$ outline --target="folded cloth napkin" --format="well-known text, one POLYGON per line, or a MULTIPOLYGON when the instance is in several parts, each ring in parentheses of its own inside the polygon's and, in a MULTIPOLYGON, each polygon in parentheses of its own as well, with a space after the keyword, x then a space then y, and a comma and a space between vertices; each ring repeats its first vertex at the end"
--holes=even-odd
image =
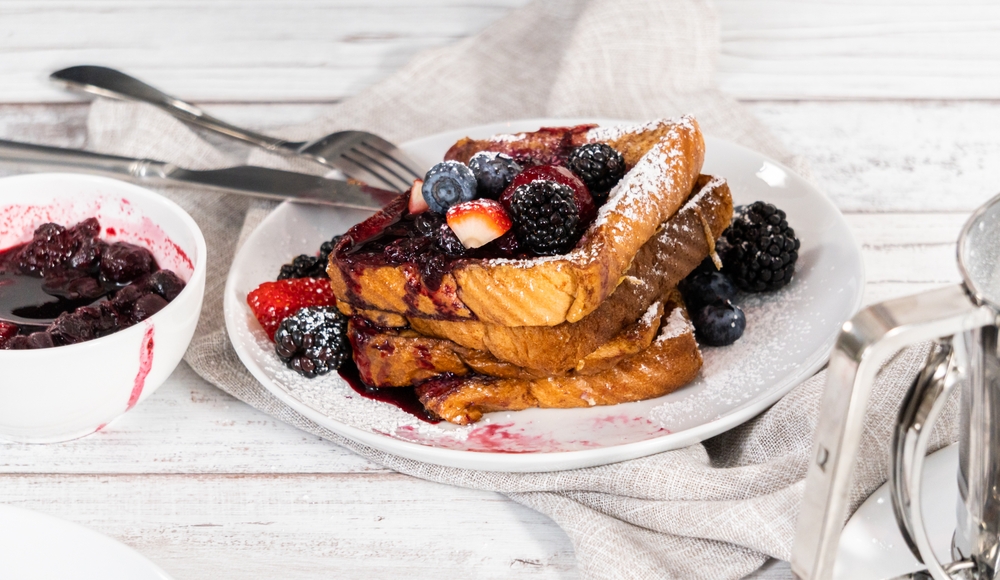
MULTIPOLYGON (((788 559, 824 378, 823 372, 805 382, 770 409, 745 425, 696 446, 606 466, 558 473, 489 473, 424 464, 371 449, 317 426, 278 401, 245 371, 224 332, 221 291, 236 247, 275 205, 236 196, 210 195, 172 186, 161 190, 184 206, 202 227, 209 245, 209 276, 203 315, 186 360, 202 377, 257 409, 350 449, 388 468, 430 480, 502 493, 551 517, 567 532, 574 545, 582 579, 691 578, 736 579, 751 573, 770 557, 788 559)), ((737 103, 712 86, 714 61, 719 49, 718 25, 712 8, 705 0, 555 0, 535 2, 515 11, 480 34, 444 48, 427 51, 386 80, 331 108, 328 114, 306 126, 277 131, 289 139, 309 139, 337 129, 365 128, 397 142, 451 128, 517 118, 587 116, 641 120, 692 112, 707 133, 741 143, 804 172, 806 168, 737 103)), ((219 167, 245 161, 210 144, 180 123, 149 106, 97 100, 89 116, 89 148, 104 152, 169 160, 189 168, 219 167)), ((857 505, 886 478, 886 444, 900 398, 926 355, 926 347, 902 352, 885 366, 873 395, 851 498, 857 505)), ((323 168, 256 151, 249 156, 250 163, 315 172, 323 168)), ((934 448, 955 439, 956 415, 953 402, 940 423, 934 448)))

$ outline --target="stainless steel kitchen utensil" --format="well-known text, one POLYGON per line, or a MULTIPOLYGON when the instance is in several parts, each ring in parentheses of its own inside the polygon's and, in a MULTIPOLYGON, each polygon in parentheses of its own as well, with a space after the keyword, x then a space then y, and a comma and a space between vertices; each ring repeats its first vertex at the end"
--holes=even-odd
POLYGON ((79 171, 128 177, 137 181, 155 181, 190 184, 259 197, 327 204, 344 207, 366 209, 379 209, 398 194, 366 186, 359 186, 345 181, 286 171, 253 166, 242 166, 212 170, 189 170, 161 161, 114 156, 83 151, 0 140, 0 161, 24 166, 70 168, 79 171))
POLYGON ((68 309, 64 305, 71 304, 73 308, 94 304, 112 289, 106 289, 100 296, 89 299, 77 300, 63 300, 45 291, 46 279, 0 273, 0 291, 7 299, 0 302, 0 321, 18 325, 26 333, 42 330, 54 321, 61 311, 68 309), (37 299, 44 296, 46 300, 41 302, 37 299))
POLYGON ((403 192, 410 188, 414 179, 422 179, 425 170, 392 143, 372 133, 361 131, 339 131, 313 141, 293 142, 268 136, 227 123, 210 115, 194 105, 167 94, 125 73, 106 67, 84 65, 71 67, 51 73, 50 78, 78 90, 106 97, 149 103, 184 121, 270 151, 302 157, 340 170, 348 176, 372 185, 403 192))
POLYGON ((848 507, 848 492, 862 433, 863 418, 873 381, 883 361, 904 346, 933 339, 934 345, 925 366, 906 395, 896 424, 891 452, 890 487, 899 528, 913 554, 927 565, 927 573, 936 580, 947 580, 958 577, 991 580, 1000 578, 1000 443, 1000 352, 997 336, 1000 311, 1000 195, 977 210, 963 228, 958 245, 958 263, 965 283, 868 307, 844 325, 828 367, 827 382, 792 555, 792 570, 799 579, 824 580, 831 578, 840 535, 848 507), (961 505, 953 545, 954 562, 942 565, 933 554, 925 531, 920 502, 921 471, 933 423, 945 405, 948 394, 958 388, 961 398, 960 460, 958 478, 961 505))

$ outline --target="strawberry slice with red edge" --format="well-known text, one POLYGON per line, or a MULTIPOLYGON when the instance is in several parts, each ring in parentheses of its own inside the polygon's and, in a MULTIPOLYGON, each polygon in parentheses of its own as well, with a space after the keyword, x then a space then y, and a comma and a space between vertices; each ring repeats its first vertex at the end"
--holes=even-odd
POLYGON ((304 307, 323 306, 334 306, 336 302, 328 279, 308 278, 298 278, 263 283, 247 295, 247 302, 255 316, 271 340, 282 321, 304 307))
POLYGON ((452 206, 447 212, 446 216, 447 224, 466 248, 478 248, 502 236, 512 227, 513 223, 507 212, 499 202, 489 199, 476 199, 452 206))

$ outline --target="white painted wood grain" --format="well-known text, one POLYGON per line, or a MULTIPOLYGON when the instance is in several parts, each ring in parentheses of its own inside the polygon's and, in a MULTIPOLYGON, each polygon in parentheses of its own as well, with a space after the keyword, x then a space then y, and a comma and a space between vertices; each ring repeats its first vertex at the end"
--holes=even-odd
MULTIPOLYGON (((376 82, 404 64, 415 52, 469 36, 528 0, 426 0, 418 3, 395 0, 270 0, 238 1, 148 0, 5 0, 0 6, 0 102, 66 101, 71 98, 46 82, 48 72, 75 64, 102 64, 121 68, 186 99, 206 101, 299 101, 340 99, 376 82)), ((1000 98, 1000 6, 988 0, 886 0, 876 3, 836 0, 717 0, 722 42, 716 81, 728 93, 747 99, 850 98, 1000 98)))
POLYGON ((717 77, 720 88, 741 98, 767 99, 834 98, 1000 98, 1000 45, 996 42, 1000 29, 1000 5, 989 0, 953 2, 941 0, 882 0, 876 3, 857 0, 716 0, 721 23, 722 45, 717 77))
POLYGON ((748 104, 752 112, 782 140, 789 150, 805 157, 812 169, 814 181, 843 212, 916 212, 971 211, 1000 191, 1000 113, 1000 107, 996 101, 962 102, 920 102, 906 101, 856 102, 773 102, 748 104))
POLYGON ((394 0, 256 0, 252 1, 130 0, 5 0, 0 6, 0 102, 24 102, 68 100, 68 96, 45 79, 49 72, 77 64, 100 64, 119 68, 177 95, 192 100, 298 101, 338 99, 371 85, 401 66, 420 50, 445 44, 473 34, 526 0, 428 0, 417 3, 394 0))
POLYGON ((227 475, 172 476, 166 475, 0 476, 0 502, 36 510, 71 520, 120 540, 164 568, 176 580, 314 579, 319 578, 423 579, 460 578, 576 578, 572 546, 566 536, 548 518, 494 494, 444 486, 396 474, 363 475, 289 475, 258 477, 227 475))
POLYGON ((0 474, 68 473, 73 474, 205 474, 210 473, 249 474, 276 474, 305 473, 330 474, 388 472, 383 468, 323 439, 299 430, 257 411, 205 382, 183 363, 162 387, 137 407, 94 435, 59 445, 29 445, 0 442, 0 474))

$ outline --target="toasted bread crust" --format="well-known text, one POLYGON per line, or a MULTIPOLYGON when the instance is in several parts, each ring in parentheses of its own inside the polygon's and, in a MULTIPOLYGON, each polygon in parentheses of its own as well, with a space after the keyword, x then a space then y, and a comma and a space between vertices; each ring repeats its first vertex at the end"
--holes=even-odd
POLYGON ((487 412, 521 410, 533 407, 552 408, 588 407, 649 399, 670 393, 693 380, 702 366, 702 358, 683 307, 677 304, 657 337, 646 349, 618 361, 614 366, 596 374, 530 379, 489 377, 478 375, 464 377, 454 376, 432 379, 416 386, 418 397, 427 410, 448 421, 458 424, 469 424, 477 421, 487 412))
POLYGON ((616 290, 593 312, 577 322, 567 322, 551 327, 520 326, 512 327, 476 321, 452 321, 410 317, 408 325, 423 335, 448 339, 468 348, 488 352, 499 360, 547 374, 559 374, 572 368, 584 357, 605 343, 638 318, 656 300, 691 272, 712 250, 706 228, 711 232, 712 245, 729 224, 732 214, 732 197, 725 180, 702 175, 698 180, 694 193, 684 207, 668 220, 657 234, 638 251, 616 290))
MULTIPOLYGON (((545 373, 504 362, 483 351, 464 347, 449 340, 429 337, 409 329, 396 329, 379 327, 360 317, 353 317, 348 327, 355 362, 362 380, 365 384, 376 387, 407 387, 437 376, 447 374, 462 376, 477 374, 502 378, 532 379, 546 377, 545 373)), ((574 368, 563 374, 592 375, 613 367, 623 358, 637 353, 649 346, 657 334, 666 308, 672 308, 681 300, 675 290, 670 293, 666 304, 661 300, 656 301, 639 320, 635 321, 616 336, 577 362, 574 368)))
MULTIPOLYGON (((620 283, 635 254, 654 235, 662 223, 679 209, 697 179, 704 158, 704 141, 694 118, 685 117, 632 128, 591 129, 578 138, 615 144, 633 162, 628 173, 611 193, 596 218, 575 249, 563 256, 522 260, 460 260, 442 279, 439 289, 429 290, 414 267, 387 266, 352 269, 341 257, 352 242, 353 233, 366 222, 351 229, 333 252, 328 270, 335 295, 355 309, 377 310, 434 320, 475 320, 501 326, 550 326, 579 321, 598 308, 620 283)), ((385 209, 370 220, 385 219, 385 209)))

